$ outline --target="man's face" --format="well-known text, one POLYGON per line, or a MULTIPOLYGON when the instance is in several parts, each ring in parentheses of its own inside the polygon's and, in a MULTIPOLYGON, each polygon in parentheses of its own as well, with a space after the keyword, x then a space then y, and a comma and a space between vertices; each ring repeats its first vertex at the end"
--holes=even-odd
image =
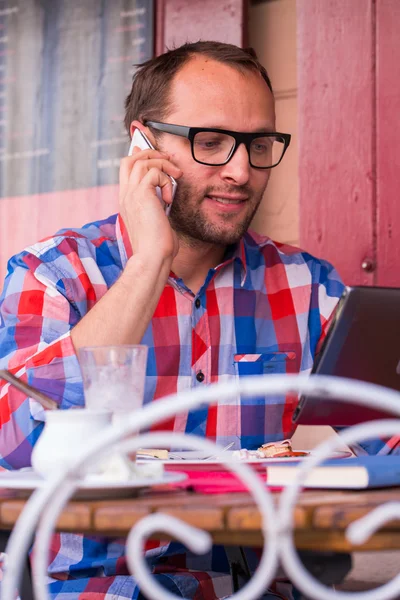
MULTIPOLYGON (((208 166, 197 163, 192 157, 189 139, 163 133, 157 144, 159 148, 169 153, 171 160, 184 172, 179 181, 170 216, 171 226, 190 244, 201 242, 222 245, 236 243, 248 228, 261 200, 270 175, 270 170, 253 169, 250 165, 246 147, 242 144, 228 163, 222 166, 208 166)), ((165 120, 169 123, 193 127, 207 127, 244 132, 272 131, 275 126, 274 100, 271 92, 259 73, 250 71, 242 73, 228 66, 204 57, 195 57, 174 78, 171 89, 172 111, 165 120)))

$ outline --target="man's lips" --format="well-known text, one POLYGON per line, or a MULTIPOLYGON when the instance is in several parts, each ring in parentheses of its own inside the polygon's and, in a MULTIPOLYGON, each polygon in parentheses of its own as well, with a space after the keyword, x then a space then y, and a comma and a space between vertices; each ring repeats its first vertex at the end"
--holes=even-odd
POLYGON ((248 196, 229 195, 223 194, 225 195, 209 195, 205 198, 216 202, 219 204, 226 206, 238 206, 244 203, 248 200, 248 196))

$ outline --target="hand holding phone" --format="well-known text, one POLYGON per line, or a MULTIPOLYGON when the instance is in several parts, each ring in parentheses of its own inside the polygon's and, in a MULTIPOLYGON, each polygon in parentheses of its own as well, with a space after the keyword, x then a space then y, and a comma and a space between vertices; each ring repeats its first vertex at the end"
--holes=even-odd
MULTIPOLYGON (((136 128, 132 137, 132 138, 128 154, 130 156, 132 155, 134 147, 138 147, 143 150, 150 149, 154 149, 154 148, 150 141, 144 133, 137 128, 136 128)), ((170 212, 172 204, 165 203, 162 199, 162 195, 161 190, 159 186, 156 186, 156 192, 157 196, 162 204, 166 215, 168 216, 170 212)), ((168 175, 171 181, 172 185, 172 199, 174 198, 177 186, 177 182, 173 177, 168 175)))

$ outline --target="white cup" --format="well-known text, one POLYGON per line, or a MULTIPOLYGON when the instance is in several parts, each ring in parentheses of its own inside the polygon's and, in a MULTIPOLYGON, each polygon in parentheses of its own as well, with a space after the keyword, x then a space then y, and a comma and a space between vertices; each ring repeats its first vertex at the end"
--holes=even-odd
POLYGON ((62 469, 80 454, 92 437, 111 425, 111 412, 103 410, 78 409, 52 410, 46 411, 46 420, 44 429, 33 449, 31 459, 34 470, 46 478, 56 470, 62 469))

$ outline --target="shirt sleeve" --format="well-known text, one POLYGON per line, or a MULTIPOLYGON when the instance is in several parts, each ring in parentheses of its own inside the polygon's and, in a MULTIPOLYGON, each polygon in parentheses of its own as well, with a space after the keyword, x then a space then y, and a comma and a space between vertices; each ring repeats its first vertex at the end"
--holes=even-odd
POLYGON ((325 339, 331 323, 334 318, 339 301, 345 287, 338 273, 330 263, 326 261, 313 259, 313 271, 311 297, 309 316, 310 348, 312 359, 318 354, 325 339))
MULTIPOLYGON (((66 290, 66 276, 62 277, 53 262, 51 268, 34 255, 26 251, 9 260, 8 273, 0 300, 0 368, 7 368, 19 378, 26 381, 58 402, 61 408, 83 405, 83 391, 80 369, 70 335, 71 330, 81 317, 74 302, 69 299, 66 290)), ((44 410, 40 404, 0 379, 0 465, 8 469, 19 468, 29 465, 32 447, 43 429, 44 410)))
MULTIPOLYGON (((318 295, 318 302, 320 317, 320 335, 316 345, 316 354, 318 354, 325 339, 331 323, 334 319, 339 299, 344 289, 344 286, 338 274, 330 264, 321 260, 321 267, 319 276, 318 295)), ((395 436, 389 439, 387 438, 369 440, 359 443, 350 445, 352 450, 356 455, 400 454, 400 436, 395 436)), ((334 428, 339 433, 345 428, 334 428)), ((361 411, 363 406, 360 406, 361 411)))

